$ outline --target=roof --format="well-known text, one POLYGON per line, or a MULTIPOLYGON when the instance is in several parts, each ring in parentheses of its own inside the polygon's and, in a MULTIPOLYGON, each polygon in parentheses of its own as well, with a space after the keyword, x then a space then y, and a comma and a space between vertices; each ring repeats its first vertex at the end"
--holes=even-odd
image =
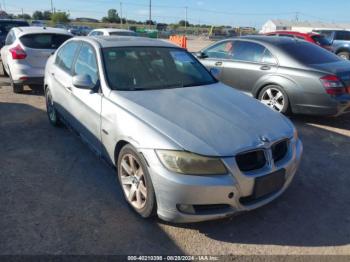
POLYGON ((286 31, 282 30, 284 31, 278 30, 280 31, 277 31, 266 33, 266 35, 275 34, 286 34, 298 36, 313 36, 318 35, 320 34, 312 32, 308 33, 303 33, 295 31, 286 31))
POLYGON ((350 29, 350 24, 346 23, 334 23, 315 21, 293 21, 282 19, 271 19, 273 20, 269 20, 277 26, 284 27, 301 27, 320 28, 324 28, 343 29, 350 29))
POLYGON ((68 35, 73 35, 66 30, 66 29, 59 28, 45 27, 29 26, 27 27, 18 27, 14 29, 17 29, 20 33, 21 35, 26 34, 45 33, 63 34, 68 35))
POLYGON ((102 31, 110 33, 111 32, 135 32, 130 30, 124 29, 108 28, 98 28, 93 30, 94 31, 102 31))
POLYGON ((143 46, 148 46, 153 47, 151 46, 160 47, 176 47, 180 48, 178 46, 169 42, 162 40, 147 38, 143 37, 125 36, 89 36, 85 37, 75 37, 74 39, 78 40, 81 39, 81 40, 88 39, 92 40, 100 44, 103 48, 114 47, 143 46))
POLYGON ((250 40, 251 40, 267 44, 276 45, 277 45, 294 42, 299 41, 298 39, 286 37, 277 37, 261 35, 258 35, 254 36, 244 36, 237 39, 250 40))

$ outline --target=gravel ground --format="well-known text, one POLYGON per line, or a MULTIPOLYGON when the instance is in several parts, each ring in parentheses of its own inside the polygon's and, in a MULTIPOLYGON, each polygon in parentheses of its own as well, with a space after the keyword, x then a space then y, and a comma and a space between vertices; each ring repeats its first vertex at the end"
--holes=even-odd
POLYGON ((8 79, 0 77, 0 254, 200 254, 337 254, 350 255, 350 157, 350 116, 335 118, 322 118, 295 116, 291 119, 297 127, 304 144, 304 154, 301 166, 291 187, 276 201, 260 209, 224 220, 196 224, 176 225, 165 223, 157 219, 145 220, 141 219, 127 206, 122 197, 122 193, 116 182, 115 171, 95 156, 82 141, 66 128, 56 129, 49 125, 46 115, 43 94, 39 91, 26 90, 24 94, 13 94, 7 83, 8 79))

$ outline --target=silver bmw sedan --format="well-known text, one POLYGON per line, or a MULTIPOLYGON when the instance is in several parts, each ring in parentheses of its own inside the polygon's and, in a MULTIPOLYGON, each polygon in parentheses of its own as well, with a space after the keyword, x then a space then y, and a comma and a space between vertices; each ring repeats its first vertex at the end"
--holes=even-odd
POLYGON ((49 121, 56 127, 63 123, 76 130, 82 139, 99 155, 116 167, 116 174, 126 200, 138 214, 146 218, 156 214, 164 220, 175 222, 194 222, 222 218, 238 212, 254 209, 268 203, 283 193, 290 184, 297 170, 302 154, 302 144, 292 123, 284 116, 256 100, 217 81, 210 72, 185 50, 164 41, 132 37, 76 37, 66 42, 48 59, 45 75, 45 91, 49 121))

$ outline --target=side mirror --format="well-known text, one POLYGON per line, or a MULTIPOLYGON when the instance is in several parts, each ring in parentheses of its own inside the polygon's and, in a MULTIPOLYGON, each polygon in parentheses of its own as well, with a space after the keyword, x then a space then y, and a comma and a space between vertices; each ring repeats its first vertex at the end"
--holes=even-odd
POLYGON ((215 79, 219 80, 221 72, 221 69, 217 68, 212 68, 211 67, 210 72, 215 79))
POLYGON ((75 86, 77 88, 84 89, 88 89, 90 90, 94 88, 95 86, 95 85, 92 81, 91 77, 89 75, 83 74, 85 75, 77 75, 73 77, 73 86, 75 86))
POLYGON ((194 54, 197 58, 202 59, 209 57, 203 52, 201 51, 198 52, 195 52, 194 54))

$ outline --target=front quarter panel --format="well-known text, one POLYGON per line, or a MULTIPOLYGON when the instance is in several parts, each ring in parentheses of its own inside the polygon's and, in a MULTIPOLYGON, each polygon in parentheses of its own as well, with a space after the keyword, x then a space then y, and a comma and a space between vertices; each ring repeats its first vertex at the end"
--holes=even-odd
POLYGON ((118 102, 110 100, 108 97, 103 97, 102 102, 101 125, 101 137, 104 148, 109 161, 115 165, 116 164, 115 153, 116 146, 120 142, 126 142, 132 145, 140 151, 143 149, 158 149, 181 150, 183 149, 170 139, 143 121, 141 117, 135 115, 131 112, 128 111, 118 104, 118 102))

